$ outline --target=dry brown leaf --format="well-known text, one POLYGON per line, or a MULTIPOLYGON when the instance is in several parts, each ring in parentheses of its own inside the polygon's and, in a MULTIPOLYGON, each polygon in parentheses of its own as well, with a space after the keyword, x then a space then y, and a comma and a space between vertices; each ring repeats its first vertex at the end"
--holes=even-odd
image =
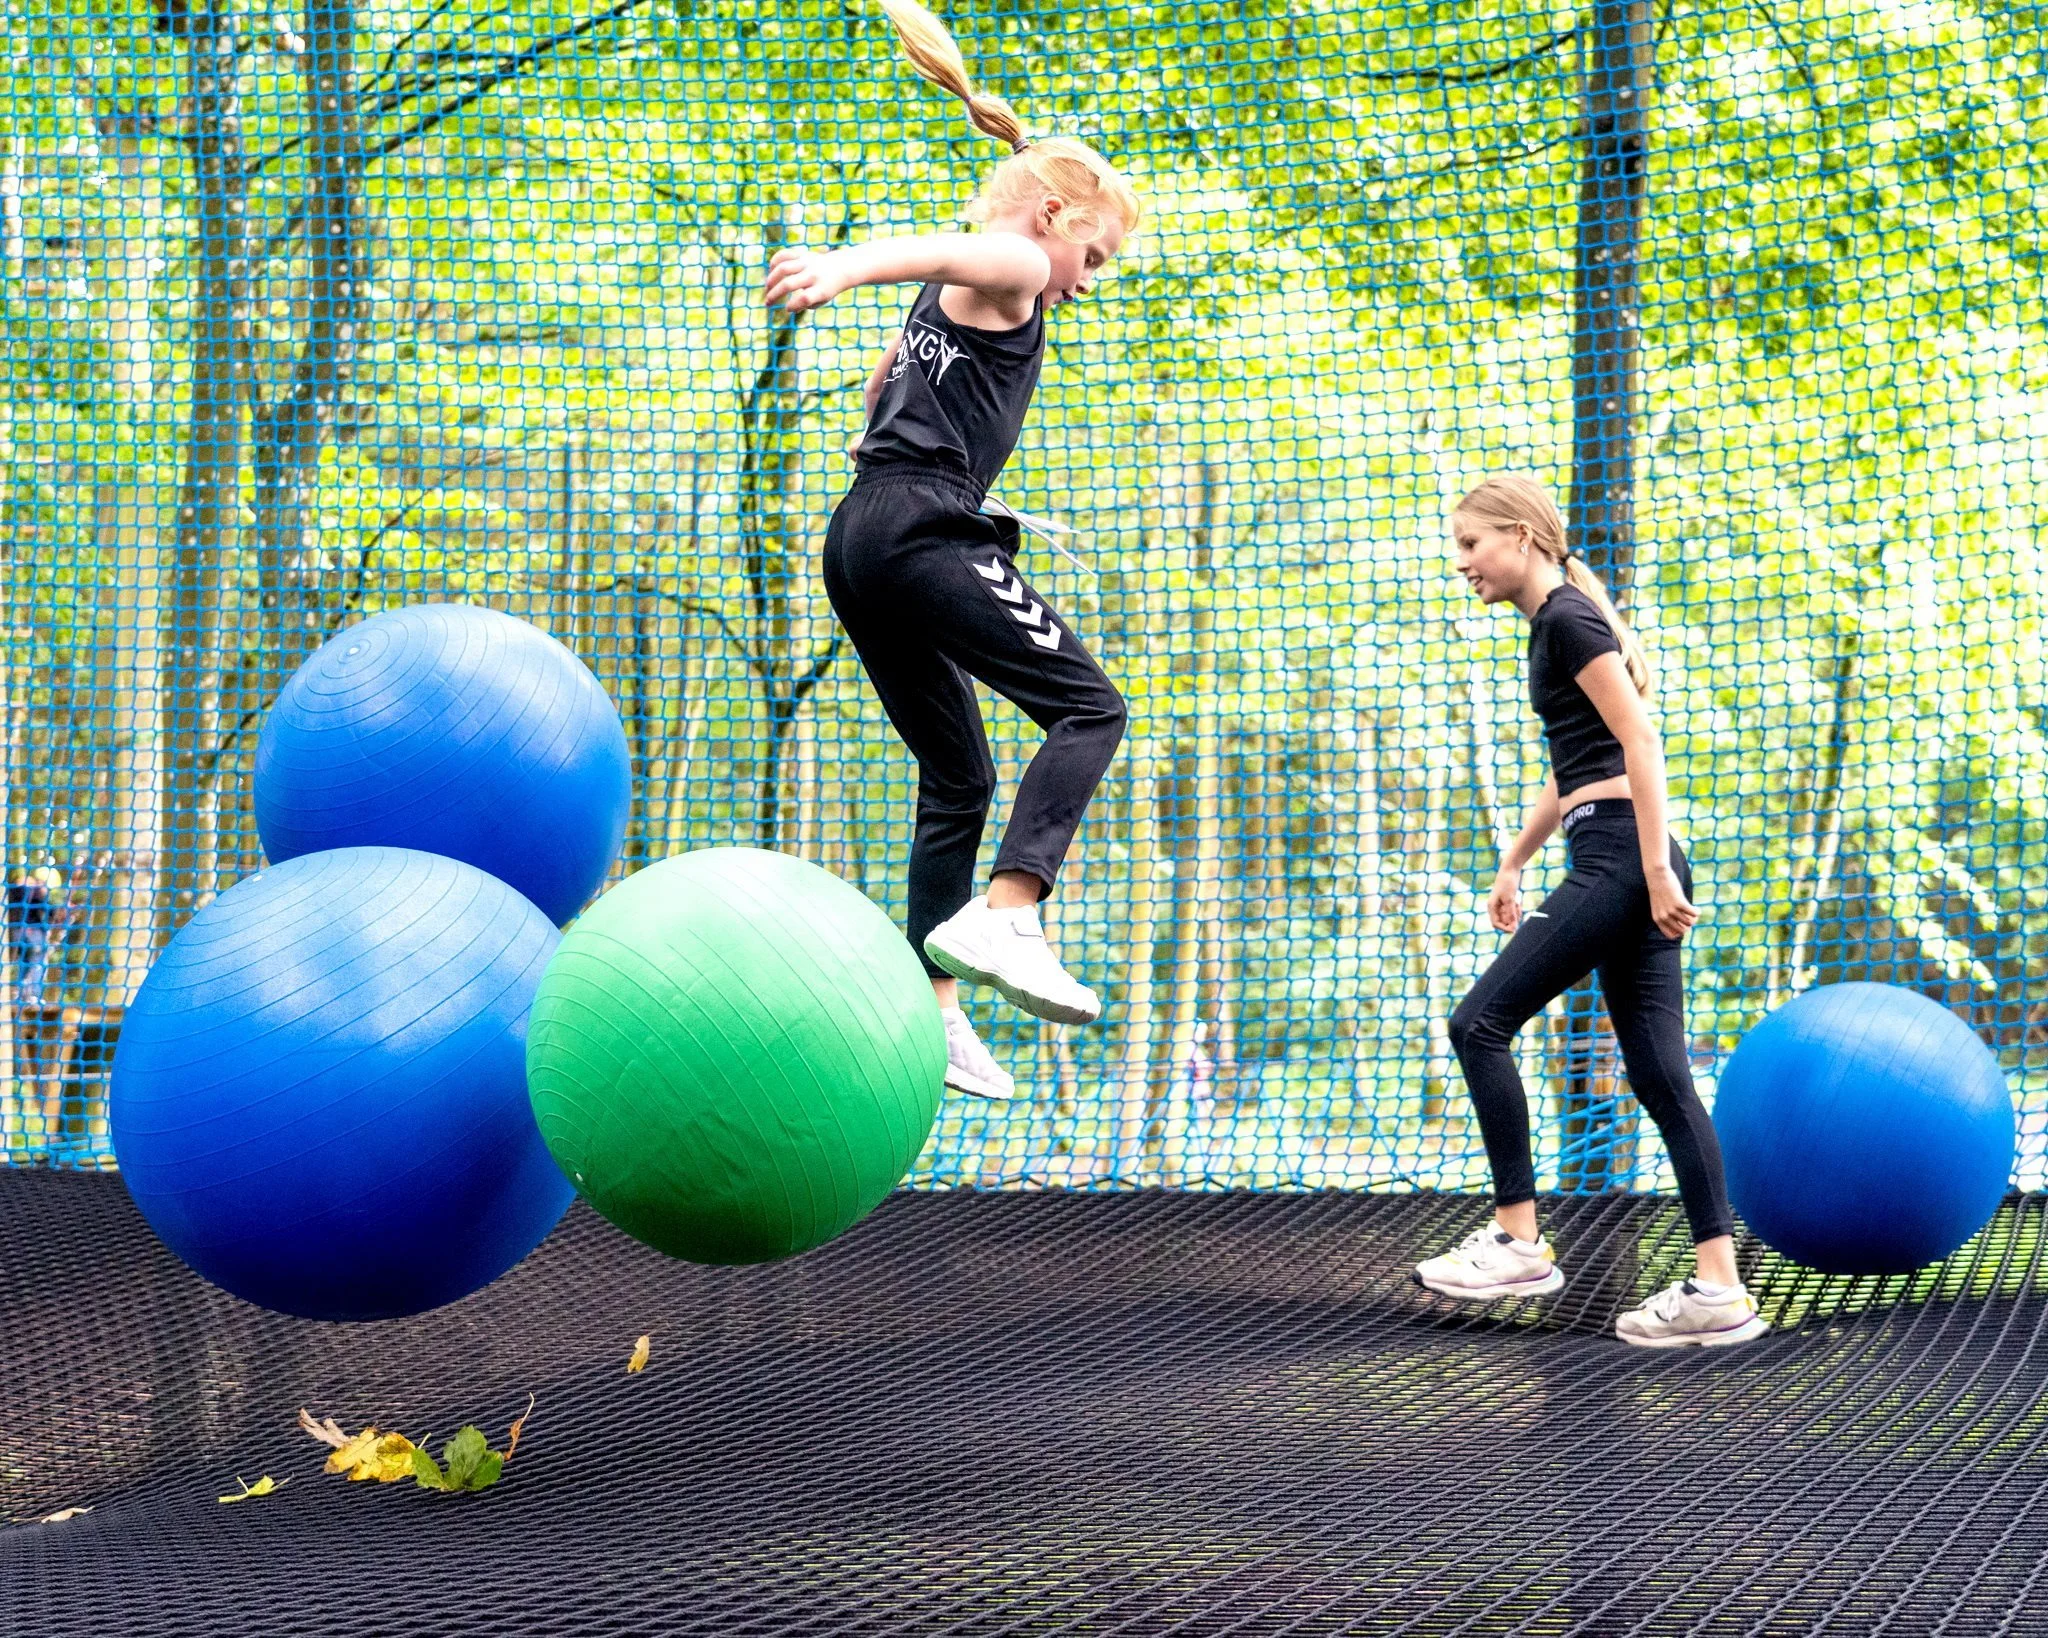
POLYGON ((49 1524, 65 1522, 91 1512, 94 1508, 88 1505, 62 1509, 37 1519, 36 1523, 49 1524))
POLYGON ((629 1374, 636 1374, 644 1371, 648 1363, 651 1351, 651 1336, 643 1335, 638 1338, 627 1363, 626 1368, 629 1374))
POLYGON ((344 1447, 350 1442, 350 1438, 332 1418, 316 1419, 303 1407, 299 1412, 298 1425, 308 1434, 338 1449, 344 1447))
POLYGON ((530 1394, 527 1408, 511 1426, 509 1431, 507 1448, 503 1454, 503 1462, 508 1463, 513 1459, 525 1425, 531 1414, 534 1407, 534 1396, 530 1394))

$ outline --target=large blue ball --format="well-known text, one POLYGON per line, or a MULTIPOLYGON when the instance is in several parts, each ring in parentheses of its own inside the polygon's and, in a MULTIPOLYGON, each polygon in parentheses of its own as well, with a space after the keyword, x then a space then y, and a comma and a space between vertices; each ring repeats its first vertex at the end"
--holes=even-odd
POLYGON ((207 1279, 263 1307, 317 1319, 364 1320, 407 1315, 460 1298, 520 1262, 562 1217, 573 1192, 544 1146, 526 1095, 524 1056, 531 999, 560 935, 544 915, 505 884, 457 861, 410 850, 368 848, 322 852, 263 870, 205 905, 163 951, 126 1013, 113 1068, 109 1107, 113 1143, 125 1182, 144 1216, 173 1251, 207 1279))
POLYGON ((1794 1260, 1827 1273, 1903 1274, 1949 1255, 1985 1225, 2005 1194, 2015 1159, 2016 1123, 2010 1092, 1995 1056, 1956 1015, 1913 990, 1859 981, 1812 989, 1776 1010, 1748 1032, 1722 1073, 1714 1109, 1732 1204, 1762 1241, 1794 1260))
POLYGON ((598 890, 621 848, 630 802, 630 757, 618 713, 597 679, 568 649, 529 623, 473 604, 423 604, 379 614, 338 634, 307 659, 280 692, 260 736, 255 763, 254 812, 266 855, 273 863, 342 846, 410 847, 459 859, 510 883, 561 926, 598 890))

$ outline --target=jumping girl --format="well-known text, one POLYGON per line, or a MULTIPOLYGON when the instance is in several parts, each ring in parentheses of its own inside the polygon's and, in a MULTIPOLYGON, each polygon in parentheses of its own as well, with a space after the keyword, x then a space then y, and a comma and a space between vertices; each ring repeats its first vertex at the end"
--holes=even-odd
POLYGON ((1007 103, 975 92, 957 47, 939 21, 913 0, 882 1, 916 71, 962 100, 973 127, 1010 147, 968 213, 985 231, 880 239, 826 253, 787 248, 772 258, 764 298, 793 312, 816 308, 860 284, 919 283, 920 292, 866 384, 867 427, 856 444, 857 475, 829 524, 822 567, 828 596, 892 722, 920 768, 916 823, 909 864, 908 935, 932 979, 947 1026, 950 1087, 978 1096, 1009 1099, 1016 1090, 958 1009, 959 980, 990 984, 1031 1015, 1077 1025, 1100 1016, 1099 998, 1067 973, 1045 940, 1035 906, 1050 893, 1075 830, 1124 733, 1124 701, 1061 618, 1016 570, 1017 523, 982 512, 988 490, 1015 447, 1041 369, 1047 313, 1083 294, 1140 220, 1133 188, 1087 145, 1064 137, 1032 142, 1007 103), (1047 736, 1022 780, 986 894, 974 896, 974 866, 996 779, 971 679, 977 677, 1029 714, 1047 736))
POLYGON ((1511 602, 1529 619, 1529 692, 1546 733, 1553 770, 1503 859, 1487 903, 1492 924, 1513 938, 1453 1014, 1448 1030, 1475 1104, 1495 1183, 1496 1217, 1452 1251, 1417 1265, 1417 1281, 1444 1296, 1479 1301, 1554 1293, 1565 1279, 1537 1224, 1527 1105, 1510 1044, 1520 1027, 1584 975, 1597 969, 1633 1091, 1665 1137, 1695 1244, 1697 1271, 1618 1319, 1617 1335, 1639 1346, 1725 1345, 1749 1341, 1767 1330, 1737 1273, 1720 1152, 1712 1124, 1691 1082, 1683 1017, 1682 936, 1696 921, 1688 860, 1670 832, 1661 739, 1645 704, 1651 677, 1641 647, 1584 563, 1570 556, 1560 513, 1543 488, 1524 477, 1505 475, 1487 479, 1462 500, 1453 518, 1455 565, 1484 604, 1511 602), (1541 908, 1522 914, 1520 872, 1562 824, 1571 870, 1541 908))

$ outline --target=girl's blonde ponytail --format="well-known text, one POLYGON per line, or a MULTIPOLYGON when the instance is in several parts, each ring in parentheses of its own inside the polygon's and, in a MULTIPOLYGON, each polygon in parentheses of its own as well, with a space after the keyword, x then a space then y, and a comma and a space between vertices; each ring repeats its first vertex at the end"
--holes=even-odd
POLYGON ((921 77, 960 98, 972 123, 981 132, 1008 144, 1013 153, 1022 153, 1030 144, 1018 115, 1003 98, 976 93, 959 48, 942 22, 917 0, 879 0, 909 59, 921 77))
POLYGON ((1653 687, 1652 672, 1640 642, 1612 602, 1606 590, 1582 560, 1569 554, 1563 517, 1543 486, 1525 475, 1500 474, 1482 481, 1455 507, 1455 513, 1503 530, 1524 529, 1531 545, 1561 567, 1567 582, 1594 601, 1616 638, 1627 673, 1640 694, 1648 697, 1653 687))
POLYGON ((975 128, 1010 145, 1012 156, 1002 162, 966 215, 981 222, 998 213, 1054 194, 1064 205, 1054 230, 1068 240, 1085 244, 1103 232, 1111 212, 1121 219, 1125 232, 1136 231, 1142 213, 1140 202, 1129 182, 1087 144, 1069 136, 1030 141, 1018 115, 1003 98, 976 93, 960 50, 943 23, 918 0, 879 0, 911 62, 921 77, 960 98, 975 128))

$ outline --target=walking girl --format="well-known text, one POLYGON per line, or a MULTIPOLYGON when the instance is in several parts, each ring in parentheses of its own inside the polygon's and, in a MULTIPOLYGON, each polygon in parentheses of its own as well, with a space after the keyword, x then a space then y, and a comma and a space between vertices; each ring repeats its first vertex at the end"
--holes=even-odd
POLYGON ((1133 188, 1085 143, 1062 137, 1033 142, 1003 100, 976 93, 948 31, 915 0, 882 1, 916 71, 962 100, 973 127, 1010 147, 968 213, 983 231, 879 239, 825 253, 789 248, 772 258, 764 298, 794 312, 814 308, 861 284, 915 283, 921 289, 866 384, 867 426, 856 445, 857 474, 828 529, 822 566, 828 597, 887 713, 920 768, 916 821, 909 866, 908 934, 931 976, 947 1027, 949 1087, 1000 1100, 1016 1092, 957 1005, 960 980, 992 985, 1029 1014, 1067 1024, 1098 1018, 1100 999, 1065 970, 1045 939, 1035 906, 1051 892, 1075 830, 1120 741, 1126 720, 1122 698, 1061 617, 1016 570, 1017 524, 981 511, 988 490, 1014 449, 1041 370, 1047 314, 1083 295, 1141 217, 1133 188), (977 677, 1025 711, 1047 735, 1021 782, 986 893, 974 894, 974 867, 996 778, 972 681, 977 677))
POLYGON ((1528 1108, 1510 1044, 1517 1030, 1591 970, 1597 970, 1632 1089, 1665 1138, 1695 1244, 1696 1271, 1617 1320, 1621 1340, 1645 1347, 1741 1344, 1768 1330, 1735 1270, 1731 1219, 1716 1134, 1691 1082, 1684 1025, 1681 940, 1696 921, 1687 857, 1667 827, 1668 801, 1661 740, 1646 703, 1651 677, 1641 647, 1588 569, 1567 548, 1563 520, 1544 488, 1525 477, 1490 477, 1464 498, 1453 516, 1455 566, 1484 604, 1511 603, 1529 620, 1529 686, 1554 768, 1502 862, 1488 899, 1489 919, 1512 939, 1453 1014, 1448 1031, 1477 1111, 1496 1189, 1496 1218, 1453 1250, 1417 1265, 1416 1280, 1445 1296, 1476 1301, 1554 1293, 1566 1279, 1537 1223, 1528 1108), (1570 873, 1538 910, 1520 910, 1520 872, 1560 826, 1568 847, 1570 873))

